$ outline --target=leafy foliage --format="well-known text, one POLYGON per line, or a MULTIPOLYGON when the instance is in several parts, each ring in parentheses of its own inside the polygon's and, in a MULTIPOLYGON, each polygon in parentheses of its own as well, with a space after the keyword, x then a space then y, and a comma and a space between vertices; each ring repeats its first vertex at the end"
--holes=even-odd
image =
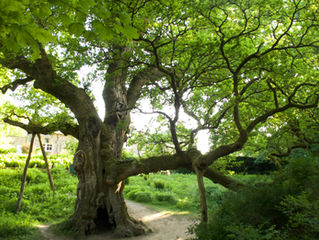
MULTIPOLYGON (((319 10, 317 0, 271 0, 266 3, 256 0, 225 1, 221 0, 209 1, 165 0, 161 1, 133 0, 112 1, 90 0, 56 1, 4 0, 0 4, 0 63, 1 89, 4 93, 11 90, 22 96, 23 105, 19 107, 7 103, 3 107, 2 118, 7 122, 33 132, 49 133, 58 130, 74 136, 80 140, 79 145, 91 159, 93 171, 100 172, 93 181, 105 181, 110 171, 100 171, 99 167, 106 168, 107 161, 120 160, 123 145, 129 132, 130 113, 146 100, 151 103, 150 113, 159 115, 157 121, 160 127, 151 126, 152 130, 141 133, 132 131, 132 144, 136 144, 140 154, 147 157, 144 164, 154 160, 153 155, 170 155, 158 158, 163 161, 146 168, 141 164, 135 164, 136 173, 156 171, 155 167, 170 168, 167 160, 175 158, 177 165, 205 169, 218 160, 242 149, 246 143, 251 143, 244 151, 255 152, 259 161, 289 154, 297 141, 307 147, 316 148, 317 136, 307 131, 307 123, 301 119, 299 126, 300 131, 295 131, 302 111, 318 107, 319 98, 318 85, 319 10), (207 155, 189 154, 195 145, 197 133, 202 130, 209 130, 213 144, 207 155), (105 119, 99 118, 91 90, 95 79, 103 83, 103 99, 105 103, 105 119), (85 79, 81 79, 76 71, 91 66, 96 70, 85 79), (181 114, 187 115, 195 124, 181 120, 181 114), (98 131, 91 131, 92 122, 98 131), (278 151, 275 156, 271 150, 278 151)), ((130 164, 113 164, 112 179, 116 179, 120 173, 123 179, 131 174, 130 164)), ((266 238, 276 237, 273 225, 247 229, 250 235, 259 235, 263 230, 266 238)), ((146 187, 144 192, 131 192, 131 196, 142 201, 150 201, 153 197, 146 187)), ((169 185, 157 184, 158 191, 164 191, 169 185)), ((156 198, 162 201, 170 197, 159 193, 156 198)), ((237 232, 241 232, 247 226, 234 226, 237 232)), ((176 198, 177 202, 187 202, 172 195, 171 201, 176 198)), ((91 192, 83 179, 83 189, 91 192)), ((251 189, 253 198, 261 200, 251 189)), ((78 216, 95 216, 95 214, 82 214, 78 216)), ((79 219, 79 226, 83 226, 83 219, 79 219)), ((230 187, 219 177, 219 182, 230 187)), ((99 196, 98 192, 91 196, 99 196)))
POLYGON ((228 192, 224 194, 219 208, 215 210, 210 221, 207 225, 201 225, 193 229, 197 235, 197 239, 284 239, 314 239, 318 238, 318 218, 319 198, 317 186, 318 184, 319 162, 319 158, 312 158, 299 157, 290 160, 289 164, 275 177, 274 182, 248 186, 242 189, 238 193, 228 192))

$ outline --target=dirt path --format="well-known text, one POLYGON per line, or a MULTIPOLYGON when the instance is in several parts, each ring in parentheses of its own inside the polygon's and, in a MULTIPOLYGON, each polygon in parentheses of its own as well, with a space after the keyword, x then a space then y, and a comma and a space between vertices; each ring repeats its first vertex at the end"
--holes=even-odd
MULTIPOLYGON (((154 231, 146 235, 129 238, 117 238, 111 233, 106 233, 98 235, 91 235, 85 239, 88 240, 151 240, 185 240, 191 236, 187 234, 187 228, 195 222, 188 217, 181 215, 173 215, 172 213, 164 211, 162 212, 157 212, 146 207, 140 204, 131 201, 127 201, 128 210, 130 215, 135 218, 144 222, 149 227, 154 231)), ((46 225, 40 225, 39 228, 45 240, 70 240, 70 239, 55 235, 50 231, 46 225)))

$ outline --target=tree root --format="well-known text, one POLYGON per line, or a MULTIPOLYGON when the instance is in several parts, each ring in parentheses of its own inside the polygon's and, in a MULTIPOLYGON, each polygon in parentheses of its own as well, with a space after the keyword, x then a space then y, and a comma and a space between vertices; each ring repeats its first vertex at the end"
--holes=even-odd
POLYGON ((131 218, 126 224, 116 226, 115 233, 116 236, 119 237, 130 237, 137 236, 145 234, 150 233, 153 231, 145 225, 142 221, 138 221, 134 219, 131 218))

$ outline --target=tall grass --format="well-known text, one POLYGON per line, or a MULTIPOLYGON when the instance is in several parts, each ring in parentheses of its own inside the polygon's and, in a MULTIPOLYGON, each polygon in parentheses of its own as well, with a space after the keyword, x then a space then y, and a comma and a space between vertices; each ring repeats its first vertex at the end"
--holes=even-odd
POLYGON ((21 182, 22 170, 18 169, 0 169, 0 239, 24 240, 25 239, 41 239, 38 234, 36 225, 42 223, 54 223, 62 221, 66 219, 72 214, 76 195, 76 190, 77 178, 69 174, 64 167, 54 167, 51 172, 56 189, 56 194, 52 193, 46 172, 38 169, 28 169, 26 186, 22 202, 21 210, 18 214, 14 214, 16 206, 21 182))

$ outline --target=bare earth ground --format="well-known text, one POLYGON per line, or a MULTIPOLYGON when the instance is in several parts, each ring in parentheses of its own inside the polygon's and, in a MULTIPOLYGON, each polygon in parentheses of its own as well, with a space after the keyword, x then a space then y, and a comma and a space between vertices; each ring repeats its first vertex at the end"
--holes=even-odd
MULTIPOLYGON (((161 212, 157 212, 146 207, 140 204, 131 201, 127 201, 128 210, 130 215, 136 219, 143 221, 147 226, 153 230, 153 232, 146 235, 129 238, 116 238, 111 232, 105 233, 98 235, 91 235, 84 239, 89 240, 185 240, 191 237, 187 232, 188 227, 194 223, 194 220, 191 220, 188 216, 182 215, 175 215, 169 212, 165 211, 161 212)), ((47 225, 40 225, 39 229, 45 240, 69 240, 71 239, 61 236, 57 236, 51 232, 47 225)))

